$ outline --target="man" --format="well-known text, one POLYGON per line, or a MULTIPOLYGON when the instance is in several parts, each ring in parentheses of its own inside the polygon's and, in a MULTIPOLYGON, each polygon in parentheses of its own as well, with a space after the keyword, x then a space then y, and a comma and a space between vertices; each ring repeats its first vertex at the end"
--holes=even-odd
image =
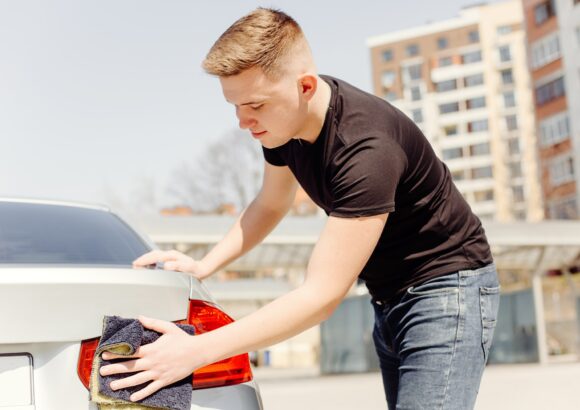
POLYGON ((134 261, 135 268, 163 261, 165 269, 187 272, 202 280, 260 243, 290 209, 298 182, 329 217, 311 256, 303 285, 240 320, 204 335, 189 336, 169 322, 140 317, 144 326, 164 334, 154 343, 144 346, 128 361, 103 367, 103 374, 138 372, 117 382, 112 388, 123 388, 151 381, 149 385, 131 397, 137 401, 203 366, 234 355, 263 348, 286 339, 329 318, 358 277, 362 278, 371 292, 376 321, 373 337, 379 357, 389 409, 472 409, 493 334, 499 301, 497 275, 481 223, 452 183, 448 168, 438 159, 420 130, 402 113, 384 101, 335 78, 317 75, 309 46, 298 24, 283 12, 259 8, 233 24, 214 44, 202 66, 208 73, 218 76, 226 100, 235 106, 240 128, 246 129, 262 144, 266 163, 262 189, 228 233, 202 260, 196 261, 176 251, 153 251, 134 261))

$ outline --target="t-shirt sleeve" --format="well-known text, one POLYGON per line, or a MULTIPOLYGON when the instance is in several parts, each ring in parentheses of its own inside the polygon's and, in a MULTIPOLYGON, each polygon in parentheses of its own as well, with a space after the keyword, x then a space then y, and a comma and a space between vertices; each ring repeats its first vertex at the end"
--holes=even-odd
POLYGON ((331 189, 333 197, 332 208, 329 215, 340 217, 353 217, 370 216, 395 211, 395 195, 399 182, 407 167, 407 157, 401 146, 395 141, 391 139, 369 137, 360 140, 344 149, 334 160, 334 167, 331 178, 331 189))
POLYGON ((276 149, 270 149, 263 146, 262 145, 262 149, 265 160, 270 164, 276 166, 285 166, 287 165, 280 154, 276 149))

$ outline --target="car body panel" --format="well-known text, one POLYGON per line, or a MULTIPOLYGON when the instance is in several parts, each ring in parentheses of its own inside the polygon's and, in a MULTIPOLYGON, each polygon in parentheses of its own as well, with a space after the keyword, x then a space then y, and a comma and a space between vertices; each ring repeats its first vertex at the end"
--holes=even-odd
MULTIPOLYGON (((133 319, 141 315, 168 321, 182 320, 187 318, 190 299, 209 302, 220 308, 202 282, 188 274, 160 269, 132 268, 130 260, 125 260, 126 265, 53 263, 6 263, 11 257, 9 250, 13 243, 5 237, 0 237, 0 247, 4 243, 4 261, 0 262, 0 371, 4 372, 0 392, 10 392, 5 396, 16 397, 19 403, 9 405, 7 398, 0 406, 1 410, 38 410, 97 409, 96 404, 90 402, 89 392, 78 375, 80 349, 82 341, 102 336, 103 317, 110 314, 133 319), (26 399, 27 388, 32 390, 30 400, 26 399)), ((253 381, 235 385, 193 390, 191 410, 261 410, 262 406, 258 385, 253 381)), ((121 218, 104 207, 56 201, 26 200, 0 198, 5 210, 21 202, 30 210, 30 205, 64 207, 71 207, 79 224, 78 209, 104 213, 97 216, 99 221, 106 214, 121 221, 122 229, 134 231, 135 238, 126 234, 123 239, 139 241, 141 249, 150 250, 156 248, 149 238, 131 227, 121 218)), ((45 230, 33 225, 34 239, 39 235, 49 246, 45 248, 58 258, 59 246, 48 242, 53 240, 45 230)), ((17 222, 8 218, 6 213, 4 220, 11 228, 11 234, 18 236, 24 235, 17 222)), ((35 258, 34 250, 20 246, 23 255, 35 258)), ((54 214, 63 216, 64 208, 54 214)), ((62 247, 63 255, 71 249, 62 247)), ((105 226, 121 226, 116 222, 105 226)), ((72 249, 77 245, 69 241, 72 249)), ((84 228, 76 226, 78 232, 84 228)))
MULTIPOLYGON (((97 410, 96 403, 89 403, 89 393, 78 377, 66 377, 65 375, 76 375, 80 343, 30 343, 28 344, 0 344, 0 359, 2 354, 19 352, 31 354, 33 361, 33 377, 32 386, 34 393, 34 402, 29 406, 13 408, 20 410, 26 409, 33 410, 51 410, 84 409, 97 410), (60 376, 56 383, 55 379, 56 375, 60 376)), ((192 404, 191 409, 202 410, 220 409, 227 410, 239 409, 244 410, 255 410, 263 408, 254 381, 233 386, 196 390, 192 391, 192 404)), ((2 386, 2 389, 8 389, 12 386, 2 386)))

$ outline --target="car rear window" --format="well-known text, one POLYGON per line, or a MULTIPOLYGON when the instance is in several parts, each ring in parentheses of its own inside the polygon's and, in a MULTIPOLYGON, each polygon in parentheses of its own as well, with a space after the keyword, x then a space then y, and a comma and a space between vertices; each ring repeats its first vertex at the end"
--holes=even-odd
POLYGON ((133 260, 150 250, 149 246, 128 226, 114 214, 100 210, 62 205, 8 202, 0 202, 0 264, 51 264, 130 265, 133 260))

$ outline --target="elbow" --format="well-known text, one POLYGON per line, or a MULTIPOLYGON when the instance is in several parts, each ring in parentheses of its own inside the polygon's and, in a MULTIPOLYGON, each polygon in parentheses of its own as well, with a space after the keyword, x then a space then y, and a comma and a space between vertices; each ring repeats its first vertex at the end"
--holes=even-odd
POLYGON ((323 304, 319 312, 320 312, 320 322, 327 320, 331 317, 342 301, 343 297, 342 295, 327 299, 323 304))

